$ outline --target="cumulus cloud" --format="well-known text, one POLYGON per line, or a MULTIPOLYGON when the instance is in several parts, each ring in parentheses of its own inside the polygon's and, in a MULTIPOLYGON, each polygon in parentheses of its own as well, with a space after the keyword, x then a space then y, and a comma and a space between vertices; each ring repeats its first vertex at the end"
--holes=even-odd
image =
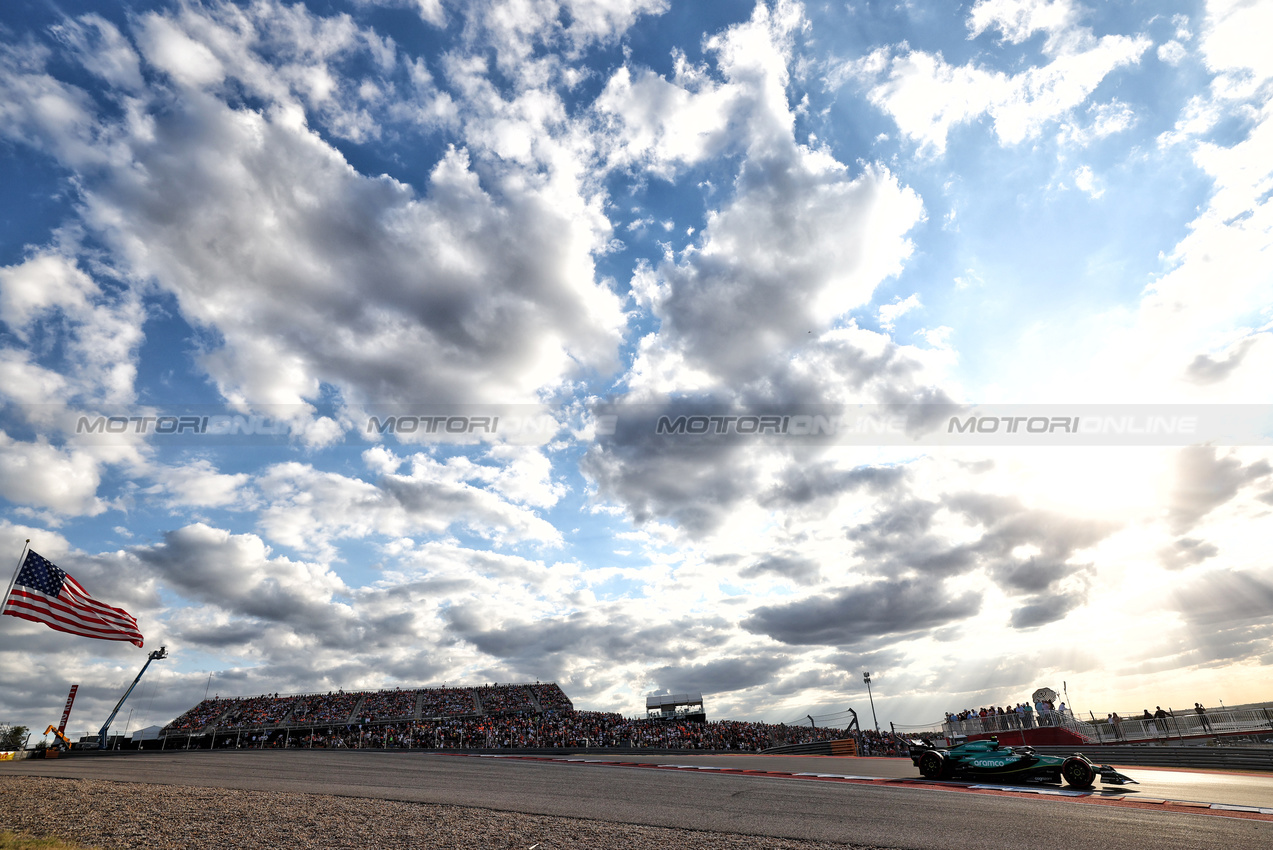
POLYGON ((1256 259, 1270 251, 1270 162, 1261 152, 1273 141, 1273 118, 1269 115, 1265 83, 1273 74, 1266 59, 1251 48, 1249 27, 1258 25, 1267 12, 1259 4, 1209 3, 1198 50, 1205 65, 1215 76, 1207 91, 1187 99, 1172 130, 1158 136, 1160 152, 1186 154, 1210 183, 1208 196, 1189 223, 1186 234, 1164 253, 1164 270, 1144 291, 1130 332, 1106 343, 1100 360, 1124 362, 1140 386, 1153 386, 1157 397, 1170 393, 1205 401, 1264 398, 1272 349, 1262 344, 1266 322, 1256 306, 1273 301, 1273 273, 1256 259), (1225 132, 1223 121, 1243 115, 1235 132, 1225 132))
POLYGON ((913 571, 940 577, 959 575, 981 565, 988 566, 1004 590, 1022 592, 1039 591, 1083 568, 1070 562, 1076 554, 1091 547, 1115 530, 1115 524, 1026 507, 1016 498, 973 492, 944 494, 940 502, 906 496, 881 507, 874 517, 847 532, 855 553, 875 569, 894 576, 913 571), (938 524, 940 512, 965 522, 975 533, 947 534, 938 524))
POLYGON ((65 19, 51 28, 52 34, 69 47, 76 59, 89 71, 125 91, 135 91, 141 89, 144 84, 139 57, 132 46, 115 25, 98 15, 86 14, 77 19, 65 19))
MULTIPOLYGON (((63 225, 0 268, 0 483, 27 536, 101 595, 143 616, 149 642, 169 640, 220 659, 212 688, 223 693, 556 678, 581 705, 640 711, 639 689, 706 690, 716 711, 744 716, 842 697, 864 669, 885 669, 890 713, 937 717, 934 693, 986 694, 988 700, 1056 671, 1093 669, 1090 652, 1056 651, 1055 630, 1104 623, 1162 666, 1270 658, 1265 573, 1248 539, 1272 499, 1268 461, 1259 449, 1166 451, 1102 464, 1073 453, 1052 465, 1040 454, 658 436, 658 415, 817 410, 831 417, 870 403, 905 413, 965 397, 1020 392, 988 355, 999 334, 968 334, 965 316, 1009 285, 1002 239, 978 243, 982 200, 1001 211, 1010 191, 1024 219, 1084 199, 1042 189, 1063 182, 1115 208, 1130 196, 1120 188, 1164 163, 1212 195, 1154 209, 1133 250, 1089 263, 1111 305, 1100 321, 1138 323, 1098 359, 1113 389, 1221 400, 1267 396, 1268 254, 1267 60, 1250 38, 1266 13, 1240 3, 1212 2, 1204 20, 1137 24, 1067 0, 980 0, 964 9, 965 28, 909 30, 910 43, 872 44, 846 64, 816 22, 836 13, 783 1, 732 12, 735 25, 686 35, 684 15, 633 32, 664 0, 355 1, 347 15, 265 0, 245 5, 215 0, 134 14, 82 14, 0 45, 0 137, 18 156, 58 173, 63 225), (198 454, 168 455, 161 445, 89 446, 64 437, 65 416, 151 401, 162 387, 246 409, 272 402, 307 410, 297 445, 269 445, 255 462, 202 444, 198 454), (538 446, 458 441, 423 445, 355 425, 366 411, 430 405, 585 405, 613 401, 619 430, 557 428, 538 446), (979 120, 1009 149, 991 158, 1012 177, 972 199, 965 162, 918 161, 979 120), (1188 74, 1150 88, 1141 64, 1152 31, 1175 36, 1157 54, 1215 76, 1204 92, 1188 74), (1137 311, 1124 269, 1161 246, 1161 268, 1137 311), (427 22, 386 36, 369 5, 403 5, 427 22), (1013 652, 952 670, 932 647, 963 656, 1010 643, 1013 652), (1163 105, 1191 95, 1173 132, 1146 146, 1145 128, 1171 125, 1163 105), (932 320, 911 346, 890 337, 922 308, 932 320), (1166 500, 1147 483, 1173 455, 1180 465, 1166 500), (866 101, 816 89, 826 68, 831 89, 852 77, 866 101), (1173 615, 1183 625, 1176 656, 1162 660, 1173 615), (1178 246, 1150 245, 1159 233, 1185 233, 1178 246), (1162 381, 1132 381, 1129 362, 1162 381), (928 227, 925 207, 951 213, 928 227)), ((136 671, 118 647, 79 649, 49 630, 19 623, 21 650, 0 649, 0 679, 27 682, 4 701, 45 714, 75 675, 96 707, 119 697, 106 680, 136 671)), ((160 702, 173 716, 199 700, 208 678, 167 667, 160 702)), ((1074 366, 1075 387, 1102 393, 1101 382, 1074 366)))
POLYGON ((1191 381, 1198 384, 1213 384, 1222 382, 1240 366, 1243 360, 1258 340, 1254 337, 1248 337, 1228 349, 1221 358, 1216 358, 1206 354, 1197 354, 1186 370, 1186 377, 1191 381))
POLYGON ((1086 126, 1068 123, 1062 126, 1061 139, 1082 146, 1086 146, 1115 134, 1127 131, 1134 127, 1139 120, 1135 112, 1127 103, 1114 99, 1107 103, 1090 105, 1085 112, 1089 122, 1086 126))
POLYGON ((81 315, 88 310, 93 296, 99 294, 97 285, 73 260, 55 253, 48 252, 35 255, 21 264, 0 269, 0 306, 3 310, 4 320, 21 338, 27 338, 36 319, 41 315, 57 310, 63 310, 74 315, 81 315))
POLYGON ((88 446, 77 443, 72 424, 80 414, 97 410, 100 406, 131 402, 135 394, 136 361, 145 315, 137 293, 106 290, 67 253, 74 246, 56 244, 31 253, 23 262, 0 268, 0 320, 7 331, 0 339, 0 398, 6 412, 6 430, 0 430, 0 479, 6 499, 17 505, 68 515, 98 515, 111 503, 97 494, 103 477, 112 465, 135 467, 142 462, 142 449, 124 439, 114 446, 88 446))
POLYGON ((1071 29, 1077 21, 1078 11, 1069 0, 978 0, 970 10, 967 22, 970 40, 990 29, 998 30, 1005 41, 1018 45, 1039 31, 1054 37, 1071 29))
POLYGON ((883 305, 878 309, 877 314, 881 328, 891 331, 895 328, 896 321, 903 315, 922 306, 918 293, 914 293, 904 299, 898 298, 892 303, 883 305))
POLYGON ((823 500, 835 500, 847 492, 865 490, 875 497, 891 495, 902 487, 906 480, 907 470, 902 466, 860 466, 848 469, 826 462, 800 465, 792 465, 785 468, 772 490, 763 498, 762 503, 768 506, 797 507, 823 500))
POLYGON ((759 607, 741 625, 750 632, 767 635, 782 643, 804 645, 850 646, 886 636, 894 638, 912 637, 972 616, 980 609, 982 597, 972 590, 954 594, 940 582, 903 579, 883 579, 860 586, 846 588, 785 604, 759 607))
POLYGON ((101 480, 101 466, 96 458, 85 452, 60 449, 42 440, 27 442, 15 440, 0 431, 0 486, 6 499, 14 504, 45 508, 67 515, 99 515, 108 508, 107 501, 98 497, 97 490, 101 480))
MULTIPOLYGON (((361 175, 307 123, 309 114, 340 136, 361 122, 334 79, 332 64, 362 52, 397 67, 392 46, 343 17, 319 18, 301 9, 259 4, 244 12, 220 5, 143 16, 135 36, 140 61, 177 89, 170 94, 158 89, 133 103, 146 120, 118 121, 96 111, 83 93, 44 74, 38 57, 27 57, 10 80, 11 134, 52 148, 70 168, 105 157, 80 152, 84 147, 119 152, 104 168, 84 177, 84 219, 124 260, 130 273, 172 291, 185 319, 215 335, 200 359, 226 398, 243 404, 305 404, 330 384, 352 402, 412 399, 526 401, 583 368, 611 368, 623 320, 617 298, 595 278, 591 252, 606 239, 608 225, 568 180, 536 179, 532 173, 499 175, 484 185, 465 149, 451 149, 435 164, 423 198, 395 179, 361 175), (265 100, 265 109, 251 110, 231 105, 223 95, 231 77, 265 100), (52 96, 62 101, 64 118, 53 124, 40 111, 52 96), (270 46, 277 65, 262 58, 270 46)), ((66 28, 67 38, 80 39, 90 20, 66 28)))
MULTIPOLYGON (((565 71, 559 52, 569 59, 591 45, 610 43, 621 37, 641 16, 662 13, 668 6, 667 0, 548 0, 531 4, 508 0, 482 0, 478 2, 454 4, 452 13, 463 19, 466 38, 493 52, 500 71, 528 82, 539 82, 549 75, 565 71)), ((417 0, 421 17, 438 26, 443 26, 442 3, 438 0, 417 0)))
POLYGON ((793 161, 748 164, 738 179, 738 195, 708 221, 700 247, 687 252, 683 259, 659 266, 657 288, 650 293, 654 313, 662 318, 659 357, 683 356, 686 364, 731 383, 752 378, 777 352, 800 345, 810 330, 820 334, 836 317, 868 301, 877 283, 898 272, 911 247, 904 234, 920 217, 919 199, 881 168, 850 179, 842 166, 814 152, 796 152, 793 161))
POLYGON ((1015 498, 972 492, 942 494, 940 500, 921 499, 901 490, 870 519, 846 530, 852 552, 864 569, 893 579, 918 575, 925 581, 938 581, 982 570, 1006 596, 1022 605, 1013 611, 1012 624, 1018 628, 1035 627, 1063 616, 1086 601, 1093 566, 1081 556, 1116 530, 1116 524, 1027 507, 1015 498))
POLYGON ((730 131, 731 119, 747 102, 735 87, 718 83, 685 63, 684 57, 678 57, 676 76, 671 81, 647 69, 621 68, 611 77, 596 104, 600 119, 609 132, 608 158, 612 167, 642 167, 663 178, 671 179, 679 167, 699 162, 708 156, 730 148, 737 141, 730 131))
POLYGON ((233 507, 243 510, 255 505, 255 496, 248 488, 251 476, 246 473, 222 474, 208 459, 200 459, 182 465, 153 467, 152 476, 157 482, 149 492, 163 494, 168 504, 174 508, 185 507, 233 507))
POLYGON ((1168 520, 1175 534, 1183 534, 1196 526, 1203 518, 1235 497, 1240 489, 1273 473, 1273 468, 1267 460, 1260 459, 1244 465, 1241 459, 1233 455, 1221 456, 1214 446, 1182 448, 1177 454, 1175 483, 1169 495, 1168 520))
POLYGON ((644 404, 634 402, 615 405, 622 424, 615 435, 594 442, 581 462, 582 469, 597 486, 599 497, 614 499, 639 523, 667 517, 693 536, 710 534, 743 503, 749 502, 767 510, 822 511, 840 495, 865 487, 873 490, 888 489, 901 472, 870 468, 855 472, 858 463, 816 460, 792 446, 724 440, 711 434, 695 436, 657 434, 658 418, 698 414, 726 415, 773 410, 784 412, 819 398, 817 413, 831 417, 852 414, 851 399, 864 398, 899 407, 909 419, 906 427, 921 430, 932 425, 924 418, 953 401, 940 390, 926 385, 925 379, 934 371, 922 352, 893 344, 886 336, 853 327, 828 333, 785 359, 769 364, 772 370, 733 388, 733 393, 644 404))
POLYGON ((490 606, 474 602, 450 606, 445 614, 449 635, 469 643, 494 660, 495 668, 543 678, 566 678, 586 670, 595 676, 602 666, 647 669, 663 660, 684 664, 688 656, 710 647, 716 650, 723 641, 718 631, 725 623, 718 618, 672 617, 643 618, 635 615, 630 606, 619 604, 597 604, 590 610, 527 619, 515 612, 494 610, 490 606))
POLYGON ((255 115, 236 122, 223 105, 205 101, 210 114, 186 116, 200 125, 202 152, 186 151, 186 156, 207 165, 207 172, 192 171, 164 152, 138 152, 144 164, 164 172, 164 194, 148 198, 144 184, 126 188, 155 213, 151 218, 128 216, 105 195, 93 198, 94 215, 112 220, 109 236, 125 245, 146 243, 146 254, 133 257, 138 269, 172 286, 188 318, 219 331, 225 343, 202 358, 227 399, 296 404, 317 397, 321 381, 336 384, 354 401, 390 401, 424 396, 440 400, 527 400, 536 388, 555 383, 579 361, 605 367, 619 322, 613 297, 593 283, 587 254, 571 254, 572 227, 531 191, 513 200, 510 210, 482 189, 462 152, 450 152, 431 174, 429 199, 414 201, 409 190, 386 178, 368 179, 353 173, 337 154, 296 127, 255 115), (230 256, 208 241, 192 243, 187 234, 208 230, 222 233, 237 246, 230 256))
POLYGON ((763 557, 739 571, 739 576, 745 578, 756 578, 772 575, 789 579, 798 584, 804 585, 813 584, 820 579, 820 570, 816 561, 794 554, 774 554, 763 557))
POLYGON ((1184 660, 1200 664, 1239 659, 1258 659, 1265 665, 1273 662, 1273 626, 1267 620, 1268 611, 1273 609, 1273 577, 1265 570, 1217 569, 1199 575, 1172 594, 1176 607, 1190 629, 1194 642, 1184 660))
POLYGON ((566 29, 566 35, 575 50, 597 41, 605 42, 624 34, 640 16, 661 14, 669 8, 669 0, 566 0, 560 5, 571 23, 566 29))
POLYGON ((1160 45, 1157 49, 1156 53, 1159 60, 1170 65, 1179 65, 1189 55, 1187 50, 1179 41, 1171 40, 1160 45))
POLYGON ((255 482, 266 504, 260 513, 260 527, 273 540, 302 551, 331 554, 333 540, 376 534, 397 537, 418 533, 443 534, 455 526, 500 542, 528 541, 551 545, 561 542, 560 532, 530 509, 508 501, 481 485, 495 478, 512 478, 508 486, 517 490, 517 470, 477 464, 463 457, 440 462, 423 453, 411 456, 407 473, 385 473, 374 483, 294 462, 278 464, 263 471, 255 482))
MULTIPOLYGON (((922 218, 921 200, 882 166, 871 166, 856 175, 825 152, 796 144, 792 136, 793 117, 783 89, 788 77, 787 39, 799 18, 772 14, 760 5, 751 21, 709 41, 726 85, 741 103, 734 107, 746 132, 738 144, 747 151, 729 202, 711 213, 696 245, 638 274, 634 284, 639 296, 662 322, 657 338, 645 341, 633 374, 660 376, 662 384, 684 371, 684 385, 701 378, 735 384, 752 378, 780 352, 806 343, 808 333, 822 334, 836 318, 867 302, 882 279, 899 272, 912 247, 905 234, 922 218)), ((637 381, 640 390, 653 381, 637 381)))
MULTIPOLYGON (((919 197, 882 166, 870 165, 856 175, 824 151, 795 143, 792 110, 786 99, 792 35, 802 20, 795 7, 781 5, 772 11, 759 5, 751 19, 707 41, 721 78, 710 81, 707 70, 682 68, 676 81, 641 76, 648 96, 683 104, 685 114, 702 123, 692 150, 671 151, 659 139, 682 137, 643 123, 639 129, 640 157, 630 148, 626 156, 659 173, 674 169, 728 138, 743 157, 730 196, 710 214, 694 245, 653 265, 640 266, 632 284, 638 302, 660 320, 658 330, 643 337, 627 379, 627 400, 665 407, 652 415, 692 409, 693 403, 667 400, 688 395, 710 404, 839 402, 866 397, 894 403, 924 395, 927 364, 921 352, 896 346, 883 335, 834 324, 850 310, 869 302, 878 283, 901 269, 912 248, 906 234, 924 215, 919 197), (707 98, 703 109, 690 108, 699 98, 707 98)), ((593 446, 583 465, 603 496, 618 499, 638 522, 668 516, 693 535, 713 531, 757 479, 757 464, 773 455, 711 441, 672 441, 641 433, 593 446)), ((631 93, 629 76, 609 90, 631 93)))
POLYGON ((1211 0, 1207 5, 1206 18, 1201 41, 1208 67, 1218 70, 1250 70, 1260 79, 1273 78, 1273 60, 1261 46, 1259 33, 1266 32, 1273 23, 1273 12, 1265 4, 1244 2, 1244 0, 1211 0))
POLYGON ((1078 189, 1094 199, 1100 198, 1104 193, 1104 188, 1092 170, 1090 166, 1085 165, 1073 172, 1073 178, 1078 189))
POLYGON ((651 681, 671 694, 693 692, 707 694, 722 694, 768 684, 789 665, 790 659, 782 655, 765 653, 746 656, 717 658, 711 661, 681 665, 657 667, 648 672, 651 681))
POLYGON ((1213 544, 1203 540, 1187 537, 1181 537, 1168 546, 1160 548, 1158 552, 1160 562, 1166 569, 1177 570, 1199 564, 1220 553, 1218 547, 1213 544))
POLYGON ((94 405, 126 403, 133 400, 137 349, 142 340, 142 326, 145 316, 139 295, 129 291, 109 293, 67 253, 75 246, 52 246, 33 253, 21 263, 0 268, 0 305, 4 322, 21 345, 0 348, 12 381, 7 381, 2 392, 12 400, 29 405, 94 405), (61 361, 41 357, 40 348, 29 344, 35 334, 59 340, 62 356, 61 361))
POLYGON ((1081 606, 1086 600, 1086 593, 1068 592, 1034 596, 1027 600, 1025 604, 1013 611, 1010 621, 1011 627, 1015 629, 1027 629, 1040 627, 1064 618, 1068 613, 1081 606))
POLYGON ((1081 105, 1106 77, 1119 68, 1136 63, 1151 44, 1147 38, 1113 35, 1096 38, 1088 28, 1078 25, 1078 10, 1068 2, 1018 2, 1014 0, 988 0, 973 7, 967 20, 972 38, 992 28, 999 31, 1007 42, 1017 44, 1039 30, 1048 34, 1042 49, 1049 61, 1012 74, 974 64, 951 65, 941 55, 907 48, 881 48, 839 70, 834 79, 856 79, 868 87, 868 99, 892 117, 904 135, 919 144, 921 150, 936 155, 944 153, 949 133, 956 127, 988 114, 1001 144, 1014 145, 1039 135, 1045 125, 1062 118, 1081 105))
POLYGON ((275 556, 259 537, 249 534, 237 535, 199 522, 165 534, 161 543, 133 548, 129 554, 155 573, 172 589, 192 600, 221 609, 228 614, 249 618, 263 625, 281 625, 333 643, 348 642, 350 636, 344 627, 352 619, 348 607, 335 601, 334 596, 348 591, 337 575, 322 565, 275 556))
POLYGON ((734 505, 746 498, 756 474, 740 459, 748 454, 745 448, 719 441, 671 440, 656 436, 650 428, 637 438, 611 444, 598 444, 590 448, 581 463, 581 468, 597 486, 602 497, 618 501, 639 525, 660 518, 670 518, 682 529, 692 534, 709 532, 719 526, 734 505))

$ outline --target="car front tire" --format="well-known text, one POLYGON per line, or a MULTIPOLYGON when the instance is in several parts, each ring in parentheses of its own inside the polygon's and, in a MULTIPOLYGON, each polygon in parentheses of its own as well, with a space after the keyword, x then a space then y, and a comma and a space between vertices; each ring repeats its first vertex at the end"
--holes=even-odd
POLYGON ((1071 757, 1065 760, 1061 769, 1062 776, 1069 785, 1078 788, 1091 788, 1096 778, 1096 772, 1093 766, 1083 758, 1071 757))

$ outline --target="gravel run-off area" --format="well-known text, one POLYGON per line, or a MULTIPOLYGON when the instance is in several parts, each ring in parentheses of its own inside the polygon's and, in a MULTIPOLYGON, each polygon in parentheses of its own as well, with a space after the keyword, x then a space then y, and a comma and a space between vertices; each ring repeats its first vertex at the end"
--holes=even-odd
POLYGON ((263 848, 428 848, 432 850, 491 850, 578 848, 601 850, 664 850, 671 848, 720 850, 876 850, 863 845, 835 844, 606 822, 463 807, 349 797, 33 777, 0 777, 0 830, 39 836, 53 836, 99 848, 188 848, 192 850, 257 850, 263 848))

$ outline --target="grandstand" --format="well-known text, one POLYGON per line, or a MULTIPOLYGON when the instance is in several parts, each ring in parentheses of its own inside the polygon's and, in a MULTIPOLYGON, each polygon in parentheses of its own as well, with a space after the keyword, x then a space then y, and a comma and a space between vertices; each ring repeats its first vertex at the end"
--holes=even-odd
POLYGON ((427 688, 289 695, 269 694, 251 697, 205 699, 163 728, 165 733, 206 733, 229 730, 259 730, 339 724, 371 724, 394 721, 534 714, 573 710, 573 704, 556 683, 485 685, 472 688, 427 688))
POLYGON ((326 748, 529 749, 619 747, 755 752, 775 746, 839 740, 851 733, 831 726, 815 728, 792 725, 729 721, 706 722, 701 693, 661 696, 657 712, 644 718, 627 718, 615 713, 579 711, 556 683, 537 683, 513 684, 284 695, 205 699, 165 727, 159 740, 142 744, 147 748, 326 748))

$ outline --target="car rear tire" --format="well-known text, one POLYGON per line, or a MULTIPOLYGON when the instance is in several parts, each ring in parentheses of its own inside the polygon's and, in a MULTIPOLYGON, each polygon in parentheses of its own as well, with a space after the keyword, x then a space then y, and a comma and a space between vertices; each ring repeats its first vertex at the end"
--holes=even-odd
POLYGON ((1096 772, 1093 766, 1084 759, 1077 757, 1070 757, 1065 760, 1061 769, 1062 776, 1069 785, 1078 788, 1091 788, 1096 778, 1096 772))
POLYGON ((918 766, 922 776, 928 779, 943 779, 947 773, 947 762, 943 754, 933 751, 928 751, 921 755, 918 766))

